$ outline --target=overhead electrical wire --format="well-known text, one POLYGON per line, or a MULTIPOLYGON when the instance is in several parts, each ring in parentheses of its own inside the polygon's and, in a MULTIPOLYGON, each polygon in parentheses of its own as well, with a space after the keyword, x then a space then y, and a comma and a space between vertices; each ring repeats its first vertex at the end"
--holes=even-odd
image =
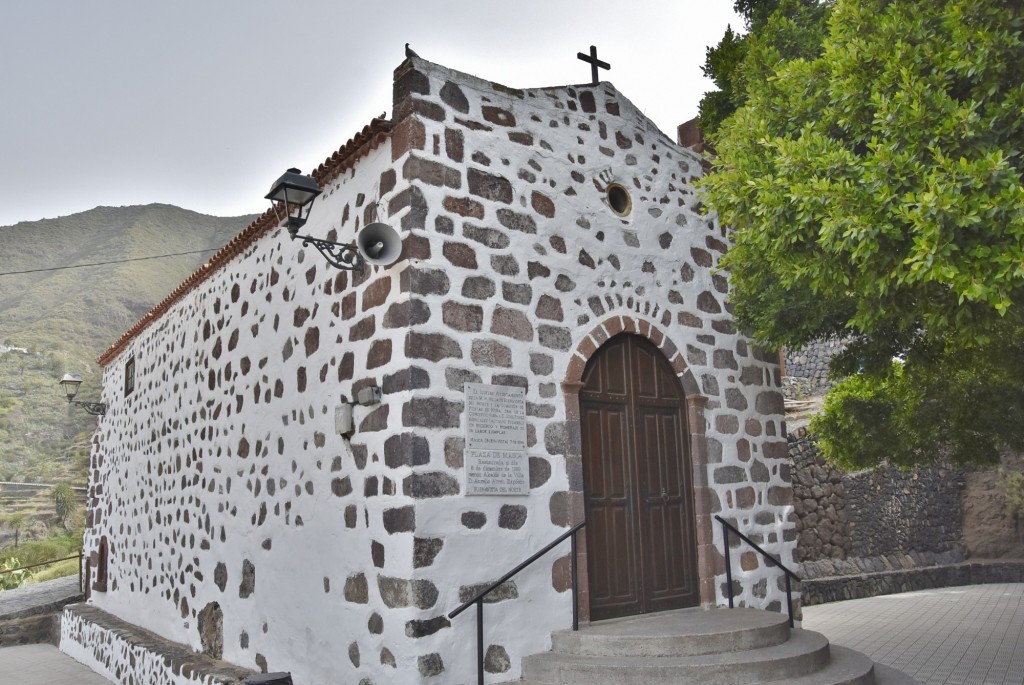
POLYGON ((202 250, 184 252, 124 259, 93 263, 62 266, 0 273, 0 276, 24 274, 64 270, 122 263, 157 259, 219 251, 221 247, 215 247, 202 250))

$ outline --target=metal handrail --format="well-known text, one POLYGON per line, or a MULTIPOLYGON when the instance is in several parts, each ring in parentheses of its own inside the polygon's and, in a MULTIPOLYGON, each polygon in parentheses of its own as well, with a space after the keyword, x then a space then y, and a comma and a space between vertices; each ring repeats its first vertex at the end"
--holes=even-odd
POLYGON ((586 525, 585 521, 574 526, 473 597, 448 614, 449 619, 455 618, 473 604, 477 604, 477 646, 478 668, 478 685, 484 685, 483 617, 483 601, 484 597, 559 544, 571 536, 571 571, 573 614, 572 631, 578 630, 579 617, 577 584, 577 542, 576 533, 586 525))
POLYGON ((51 560, 14 568, 0 570, 0 574, 7 573, 12 573, 21 570, 26 570, 59 562, 68 560, 77 559, 79 560, 79 590, 82 591, 82 565, 83 551, 81 549, 76 555, 58 559, 51 560))
POLYGON ((732 580, 731 559, 729 544, 729 530, 733 532, 763 556, 769 564, 777 566, 784 572, 786 580, 787 608, 790 627, 794 626, 792 599, 791 578, 802 582, 802 578, 783 564, 780 560, 763 549, 720 516, 715 514, 714 518, 723 525, 724 553, 726 568, 729 607, 734 608, 732 580))

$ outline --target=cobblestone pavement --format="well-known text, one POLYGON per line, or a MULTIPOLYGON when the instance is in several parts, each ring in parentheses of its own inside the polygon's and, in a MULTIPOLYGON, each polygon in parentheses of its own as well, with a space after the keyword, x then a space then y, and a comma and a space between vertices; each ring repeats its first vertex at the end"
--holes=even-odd
POLYGON ((1024 583, 1006 583, 955 587, 823 604, 804 608, 803 627, 823 633, 830 641, 865 653, 876 661, 907 673, 925 685, 1024 685, 1024 583))
POLYGON ((74 575, 0 592, 0 619, 12 617, 25 610, 59 602, 63 602, 79 594, 78 576, 74 575))

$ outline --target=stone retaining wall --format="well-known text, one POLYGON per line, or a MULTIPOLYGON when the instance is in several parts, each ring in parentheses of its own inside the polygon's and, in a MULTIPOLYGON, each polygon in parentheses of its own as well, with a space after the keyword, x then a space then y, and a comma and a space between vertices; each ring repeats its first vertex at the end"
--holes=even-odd
POLYGON ((809 606, 823 603, 944 587, 990 583, 1024 583, 1024 560, 1018 561, 985 561, 903 569, 819 578, 807 580, 800 584, 802 605, 809 606))
POLYGON ((797 429, 790 437, 790 454, 793 461, 794 504, 798 518, 798 560, 804 562, 825 559, 868 558, 915 553, 948 553, 952 562, 964 560, 962 503, 966 476, 963 471, 942 465, 917 467, 905 472, 886 464, 874 469, 848 474, 829 465, 820 454, 804 429, 797 429))
POLYGON ((49 613, 16 619, 0 620, 0 648, 19 645, 50 643, 56 645, 59 641, 60 628, 59 615, 55 613, 49 613))

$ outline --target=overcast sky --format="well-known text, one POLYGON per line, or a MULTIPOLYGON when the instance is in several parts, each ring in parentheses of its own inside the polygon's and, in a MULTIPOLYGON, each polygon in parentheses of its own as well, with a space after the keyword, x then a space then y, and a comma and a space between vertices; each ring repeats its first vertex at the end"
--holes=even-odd
POLYGON ((729 0, 380 0, 355 3, 345 0, 26 0, 4 3, 0 35, 0 226, 70 214, 100 205, 117 206, 162 202, 220 216, 263 212, 270 184, 290 165, 309 172, 374 117, 391 110, 392 72, 403 61, 405 41, 425 59, 512 87, 540 87, 590 82, 589 66, 575 58, 593 43, 612 68, 600 77, 611 82, 671 136, 678 124, 695 116, 700 96, 711 87, 700 71, 707 46, 717 43, 728 24, 742 28, 729 0))

